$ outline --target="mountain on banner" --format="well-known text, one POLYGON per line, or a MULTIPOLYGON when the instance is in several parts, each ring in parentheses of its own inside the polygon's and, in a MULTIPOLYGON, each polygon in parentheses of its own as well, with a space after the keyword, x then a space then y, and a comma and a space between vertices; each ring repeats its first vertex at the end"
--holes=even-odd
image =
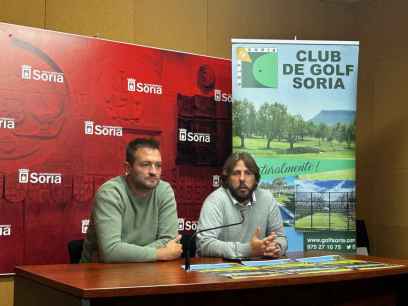
POLYGON ((330 126, 332 126, 338 123, 347 124, 351 124, 354 120, 356 115, 356 111, 350 110, 322 110, 315 116, 308 121, 317 124, 324 123, 330 126))

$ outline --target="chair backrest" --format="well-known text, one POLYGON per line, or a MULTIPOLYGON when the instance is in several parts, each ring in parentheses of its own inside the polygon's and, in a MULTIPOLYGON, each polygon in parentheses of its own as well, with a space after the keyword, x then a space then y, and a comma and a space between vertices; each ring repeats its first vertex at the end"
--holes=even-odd
POLYGON ((364 247, 366 248, 368 253, 370 252, 370 248, 368 234, 364 220, 358 220, 357 218, 356 223, 356 241, 357 247, 364 247))
POLYGON ((196 248, 195 237, 193 240, 191 234, 182 234, 181 242, 183 251, 181 257, 184 258, 186 253, 187 247, 189 250, 189 256, 191 257, 195 257, 196 252, 196 248))
POLYGON ((83 246, 83 244, 84 240, 82 239, 80 240, 72 240, 68 242, 68 251, 71 265, 72 264, 76 264, 80 262, 83 246))

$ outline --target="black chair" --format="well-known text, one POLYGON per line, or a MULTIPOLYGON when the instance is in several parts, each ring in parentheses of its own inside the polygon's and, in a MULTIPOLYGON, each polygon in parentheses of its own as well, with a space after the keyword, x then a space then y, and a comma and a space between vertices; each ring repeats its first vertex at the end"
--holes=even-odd
POLYGON ((364 247, 366 248, 368 253, 370 252, 370 248, 368 234, 364 220, 358 220, 357 218, 356 223, 356 243, 358 248, 364 247))
POLYGON ((185 258, 185 256, 187 248, 189 249, 189 254, 190 258, 193 257, 195 257, 196 251, 195 235, 193 239, 191 234, 182 234, 181 242, 183 251, 181 255, 182 258, 185 258))
POLYGON ((82 239, 80 240, 72 240, 68 242, 68 251, 71 265, 72 264, 77 264, 80 262, 83 246, 83 244, 84 240, 82 239))

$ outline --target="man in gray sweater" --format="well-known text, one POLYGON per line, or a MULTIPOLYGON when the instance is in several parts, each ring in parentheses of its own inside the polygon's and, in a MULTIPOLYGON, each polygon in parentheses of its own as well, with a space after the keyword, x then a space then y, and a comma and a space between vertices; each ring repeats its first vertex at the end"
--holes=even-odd
POLYGON ((160 180, 161 174, 161 156, 158 143, 153 139, 135 139, 128 144, 126 152, 125 175, 112 178, 100 187, 95 196, 94 205, 86 238, 84 244, 81 261, 82 263, 93 262, 138 262, 162 260, 170 260, 180 257, 183 248, 179 242, 181 236, 177 234, 178 223, 175 198, 173 190, 167 182, 160 180))
POLYGON ((270 191, 257 188, 260 178, 259 168, 251 155, 245 152, 239 152, 231 155, 225 162, 221 175, 222 186, 210 194, 205 200, 200 213, 197 231, 234 223, 239 223, 244 220, 241 224, 202 232, 197 234, 197 251, 200 256, 209 256, 231 258, 266 256, 276 258, 284 255, 287 249, 287 242, 278 205, 270 191))

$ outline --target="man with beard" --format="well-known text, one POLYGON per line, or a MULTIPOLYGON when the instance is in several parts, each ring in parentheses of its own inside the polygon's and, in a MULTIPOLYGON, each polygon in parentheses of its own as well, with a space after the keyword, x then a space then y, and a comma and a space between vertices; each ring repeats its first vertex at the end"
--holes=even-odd
POLYGON ((265 256, 277 258, 285 254, 287 247, 287 240, 284 233, 281 215, 276 201, 269 191, 257 188, 260 178, 259 168, 251 155, 245 152, 233 153, 226 161, 223 167, 221 179, 222 186, 210 194, 205 200, 200 213, 197 231, 240 222, 244 220, 241 224, 202 232, 197 235, 197 251, 200 256, 209 256, 229 258, 236 258, 265 256))
POLYGON ((174 193, 171 187, 167 182, 160 180, 161 174, 161 155, 159 149, 159 143, 153 139, 135 139, 128 144, 126 151, 125 175, 112 178, 100 187, 95 196, 94 205, 86 238, 84 244, 81 262, 138 262, 162 260, 172 260, 181 256, 182 248, 179 242, 181 236, 177 234, 178 222, 174 193))

